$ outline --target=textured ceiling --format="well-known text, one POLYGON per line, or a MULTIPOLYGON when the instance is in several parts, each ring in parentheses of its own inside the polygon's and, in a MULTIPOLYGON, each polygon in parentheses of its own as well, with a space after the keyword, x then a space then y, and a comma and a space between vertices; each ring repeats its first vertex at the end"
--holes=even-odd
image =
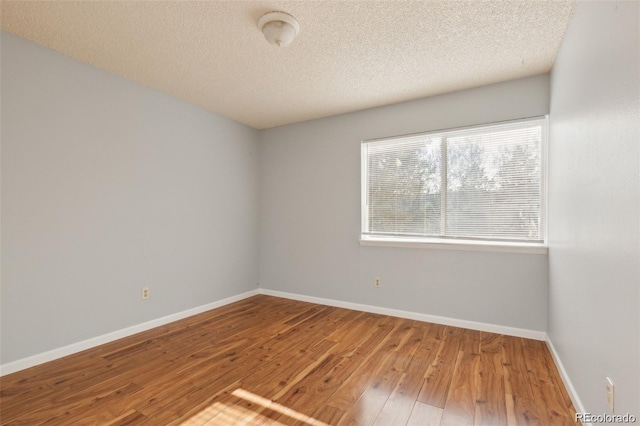
POLYGON ((2 29, 82 61, 190 102, 258 129, 271 127, 429 96, 547 72, 552 66, 574 6, 575 0, 437 1, 40 1, 2 0, 0 22, 2 29), (300 33, 290 46, 279 48, 268 44, 255 25, 261 15, 271 10, 282 10, 295 16, 301 25, 300 33))

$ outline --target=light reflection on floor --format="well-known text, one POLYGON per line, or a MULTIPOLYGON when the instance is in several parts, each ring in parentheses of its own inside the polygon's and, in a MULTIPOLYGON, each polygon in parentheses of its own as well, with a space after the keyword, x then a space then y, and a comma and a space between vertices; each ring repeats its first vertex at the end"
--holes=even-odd
POLYGON ((215 402, 189 419, 180 424, 184 426, 225 425, 248 425, 256 423, 274 425, 285 425, 265 415, 261 414, 262 411, 267 410, 273 411, 296 421, 312 426, 329 426, 327 424, 268 399, 255 394, 240 388, 239 388, 230 393, 235 397, 256 405, 256 411, 249 409, 238 404, 215 402))

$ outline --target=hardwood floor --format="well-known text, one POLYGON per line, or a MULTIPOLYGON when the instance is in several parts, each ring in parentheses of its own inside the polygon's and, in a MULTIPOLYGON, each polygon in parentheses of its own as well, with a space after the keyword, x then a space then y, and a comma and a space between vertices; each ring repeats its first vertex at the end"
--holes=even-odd
POLYGON ((574 425, 574 409, 544 342, 542 342, 265 296, 258 296, 0 378, 0 425, 35 425, 40 424, 65 425, 231 425, 235 424, 360 425, 574 425))

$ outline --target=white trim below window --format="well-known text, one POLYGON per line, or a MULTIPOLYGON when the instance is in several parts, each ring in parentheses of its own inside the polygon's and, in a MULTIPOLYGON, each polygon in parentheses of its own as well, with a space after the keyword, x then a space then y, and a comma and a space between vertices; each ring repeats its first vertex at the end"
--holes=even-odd
POLYGON ((361 246, 372 246, 389 247, 410 248, 431 249, 448 250, 498 252, 513 253, 541 254, 546 255, 548 252, 548 247, 542 244, 507 242, 465 240, 456 240, 432 238, 402 238, 395 236, 392 238, 387 239, 380 237, 369 237, 363 236, 359 241, 361 246))

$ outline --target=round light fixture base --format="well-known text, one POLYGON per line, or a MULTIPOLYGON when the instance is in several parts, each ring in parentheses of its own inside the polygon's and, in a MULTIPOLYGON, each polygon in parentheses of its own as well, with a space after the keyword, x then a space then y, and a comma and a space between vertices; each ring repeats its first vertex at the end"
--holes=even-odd
POLYGON ((263 33, 269 43, 280 47, 289 45, 300 31, 300 26, 297 20, 291 15, 284 12, 275 11, 264 14, 258 21, 258 27, 263 33))

